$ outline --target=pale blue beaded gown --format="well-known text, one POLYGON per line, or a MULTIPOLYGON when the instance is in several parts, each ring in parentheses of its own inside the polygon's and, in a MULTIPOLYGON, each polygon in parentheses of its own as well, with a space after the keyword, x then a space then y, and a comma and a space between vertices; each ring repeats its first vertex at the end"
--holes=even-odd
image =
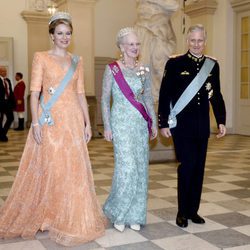
MULTIPOLYGON (((128 225, 136 224, 145 225, 146 221, 148 181, 149 147, 149 136, 147 123, 139 112, 125 97, 119 88, 110 70, 109 66, 106 66, 103 79, 102 102, 102 113, 105 130, 111 130, 113 136, 114 158, 114 172, 111 190, 103 208, 105 215, 109 218, 112 223, 128 225), (112 97, 112 108, 110 104, 111 95, 112 97)), ((143 84, 137 74, 138 69, 123 68, 122 70, 124 77, 138 100, 145 106, 153 121, 153 127, 156 128, 156 121, 150 84, 151 84, 149 73, 146 74, 146 79, 143 84), (143 88, 143 94, 141 94, 143 88)))

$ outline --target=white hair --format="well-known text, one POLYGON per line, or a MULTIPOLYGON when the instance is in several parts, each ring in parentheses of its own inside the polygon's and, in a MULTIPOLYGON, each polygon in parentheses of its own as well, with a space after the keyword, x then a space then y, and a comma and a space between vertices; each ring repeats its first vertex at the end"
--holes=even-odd
POLYGON ((128 34, 132 33, 136 33, 135 29, 132 27, 127 27, 120 29, 117 34, 116 39, 116 43, 118 47, 119 48, 120 48, 120 44, 124 43, 123 42, 124 36, 125 38, 128 34))

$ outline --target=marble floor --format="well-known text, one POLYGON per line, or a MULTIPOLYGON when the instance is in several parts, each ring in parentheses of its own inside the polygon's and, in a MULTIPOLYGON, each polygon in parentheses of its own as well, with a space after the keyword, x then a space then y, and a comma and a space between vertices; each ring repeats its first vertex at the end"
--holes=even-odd
MULTIPOLYGON (((71 248, 63 247, 49 240, 47 232, 37 234, 34 240, 25 241, 19 238, 11 240, 0 240, 0 250, 42 250, 46 249, 53 250, 61 249, 84 250, 156 250, 160 249, 173 250, 214 250, 218 249, 231 250, 250 250, 250 137, 231 135, 219 140, 212 135, 209 142, 209 146, 201 205, 199 213, 206 218, 206 222, 203 226, 189 222, 189 226, 183 229, 175 226, 176 206, 176 170, 177 164, 173 162, 167 162, 159 164, 150 164, 149 189, 147 224, 141 231, 137 232, 127 228, 121 233, 113 229, 111 225, 107 228, 105 236, 89 243, 71 248)), ((15 176, 28 131, 18 132, 10 130, 8 143, 0 143, 0 207, 8 194, 15 176)), ((93 139, 89 145, 97 194, 102 205, 105 200, 110 188, 113 168, 112 145, 101 139, 93 139)))

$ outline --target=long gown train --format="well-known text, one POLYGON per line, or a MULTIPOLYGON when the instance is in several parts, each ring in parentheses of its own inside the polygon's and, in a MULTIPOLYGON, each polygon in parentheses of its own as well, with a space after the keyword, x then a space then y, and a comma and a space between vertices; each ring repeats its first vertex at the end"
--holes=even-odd
MULTIPOLYGON (((82 113, 78 98, 78 94, 83 92, 83 81, 82 58, 79 63, 73 77, 61 96, 52 108, 51 112, 54 122, 54 126, 49 126, 45 124, 42 128, 42 144, 38 145, 34 140, 32 133, 32 128, 29 132, 24 150, 13 186, 7 199, 0 210, 0 238, 11 238, 20 236, 26 239, 34 238, 36 233, 40 230, 48 230, 50 238, 58 243, 67 246, 75 245, 96 239, 104 234, 106 219, 97 200, 95 192, 91 166, 87 146, 83 136, 84 126, 84 122, 82 113)), ((32 69, 31 91, 40 91, 42 87, 45 103, 50 97, 49 89, 57 87, 61 79, 67 71, 59 66, 55 57, 46 52, 40 52, 35 54, 32 69)), ((38 112, 41 113, 40 107, 38 112)))

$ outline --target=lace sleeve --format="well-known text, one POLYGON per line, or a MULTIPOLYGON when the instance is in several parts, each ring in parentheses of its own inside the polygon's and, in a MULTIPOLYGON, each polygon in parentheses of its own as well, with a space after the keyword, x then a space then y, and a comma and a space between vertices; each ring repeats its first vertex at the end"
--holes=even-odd
POLYGON ((102 117, 104 125, 104 130, 107 131, 111 131, 110 118, 110 107, 111 95, 113 79, 112 73, 108 65, 106 65, 106 66, 103 77, 102 94, 101 100, 102 112, 102 117))
POLYGON ((42 54, 41 52, 35 52, 33 59, 32 65, 31 76, 30 91, 41 91, 42 87, 43 80, 44 68, 43 63, 44 65, 42 54))
POLYGON ((151 116, 153 124, 152 125, 153 128, 156 128, 157 126, 156 121, 156 117, 154 107, 154 102, 152 93, 151 88, 151 82, 150 72, 146 77, 144 86, 144 90, 143 99, 150 116, 151 116))

